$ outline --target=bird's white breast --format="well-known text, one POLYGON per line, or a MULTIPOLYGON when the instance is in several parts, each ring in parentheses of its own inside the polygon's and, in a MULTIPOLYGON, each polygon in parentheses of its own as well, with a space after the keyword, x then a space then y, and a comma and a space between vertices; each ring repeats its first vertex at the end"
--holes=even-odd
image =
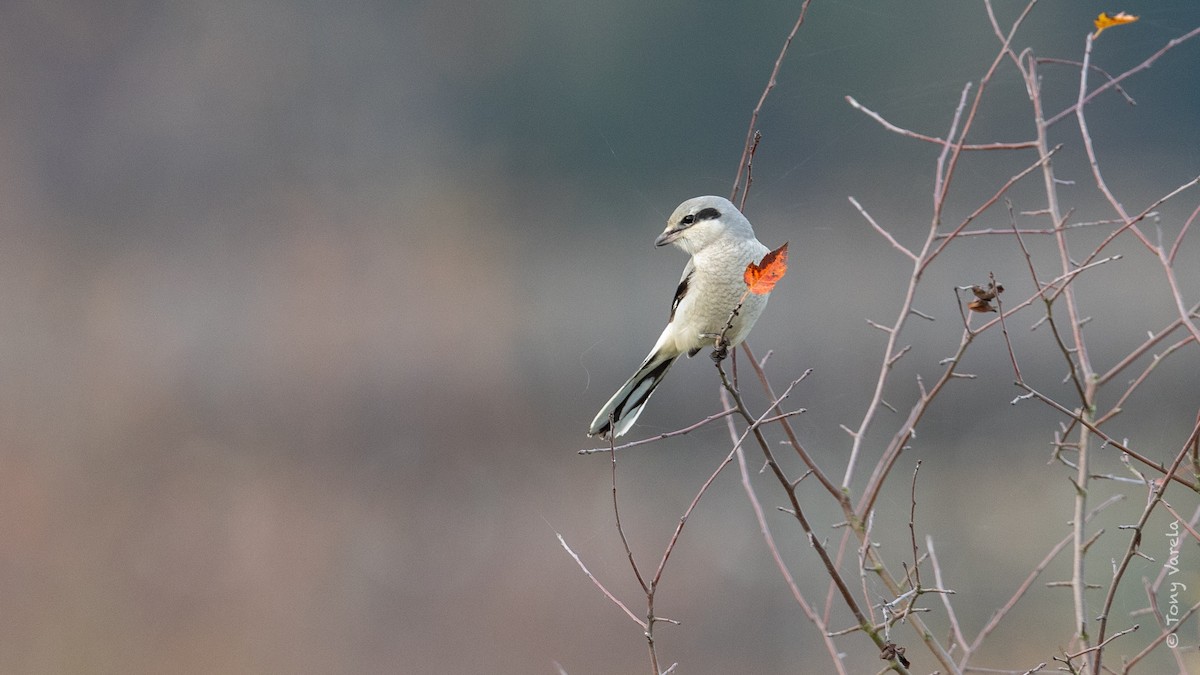
MULTIPOLYGON (((689 282, 688 292, 676 312, 676 319, 682 322, 675 332, 681 352, 714 345, 714 338, 701 336, 721 333, 728 320, 731 312, 746 291, 744 272, 748 265, 760 261, 769 250, 754 238, 709 246, 693 255, 695 269, 689 282)), ((742 341, 766 306, 768 296, 750 294, 745 300, 727 336, 729 343, 735 346, 742 341)))

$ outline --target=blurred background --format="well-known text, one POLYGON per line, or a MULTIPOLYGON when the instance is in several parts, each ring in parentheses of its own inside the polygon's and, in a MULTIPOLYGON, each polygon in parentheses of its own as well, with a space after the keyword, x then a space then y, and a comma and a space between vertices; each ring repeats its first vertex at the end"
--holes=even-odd
MULTIPOLYGON (((576 455, 593 414, 634 369, 660 331, 685 255, 651 245, 676 203, 699 194, 729 195, 750 116, 800 3, 647 2, 90 2, 42 0, 0 8, 0 373, 0 673, 644 673, 648 662, 640 629, 602 596, 559 545, 557 532, 634 612, 645 611, 613 525, 609 457, 576 455)), ((764 108, 748 214, 767 246, 791 242, 791 268, 750 342, 780 386, 814 368, 790 400, 802 438, 834 478, 842 475, 850 442, 838 425, 858 426, 879 369, 883 336, 863 320, 892 323, 911 269, 846 201, 851 194, 905 245, 918 247, 929 225, 935 146, 892 135, 845 103, 848 94, 905 128, 944 136, 965 83, 977 83, 998 50, 982 2, 815 1, 764 108)), ((932 409, 880 500, 875 530, 896 572, 906 559, 910 476, 919 458, 918 537, 933 536, 965 630, 974 635, 1067 529, 1072 495, 1066 468, 1046 464, 1061 417, 1033 401, 1013 406, 1012 370, 999 333, 981 335, 963 365, 978 379, 958 381, 932 409)), ((687 673, 828 673, 828 658, 774 568, 734 469, 719 478, 690 519, 661 584, 657 612, 683 623, 658 627, 660 657, 687 673)), ((1087 109, 1106 179, 1132 213, 1200 173, 1200 39, 1181 45, 1123 86, 1136 105, 1108 92, 1087 109)), ((913 322, 886 399, 903 413, 957 344, 962 329, 951 287, 999 277, 1018 302, 1033 286, 1011 239, 976 237, 957 243, 927 275, 917 307, 937 320, 913 322)), ((622 455, 618 469, 625 526, 640 564, 652 570, 684 508, 730 448, 727 431, 719 425, 622 455)), ((1126 10, 1143 18, 1097 39, 1092 63, 1117 75, 1200 23, 1200 6, 1189 0, 1121 6, 1077 0, 1037 5, 1013 43, 1041 56, 1078 61, 1097 12, 1126 10)), ((1159 264, 1142 247, 1118 241, 1125 258, 1080 280, 1092 358, 1103 371, 1176 316, 1159 264)), ((1170 461, 1190 430, 1200 398, 1200 358, 1194 345, 1172 356, 1130 400, 1108 430, 1159 461, 1170 461)), ((1069 593, 1040 587, 991 638, 978 665, 1022 669, 1047 661, 1071 640, 1069 593)), ((705 356, 676 366, 629 438, 676 429, 720 410, 717 381, 705 356)), ((1025 152, 968 154, 960 165, 944 221, 953 226, 1034 157, 1025 152)), ((1011 67, 999 71, 970 141, 1032 139, 1029 99, 1011 67)), ((1134 654, 1157 634, 1140 586, 1161 572, 1168 518, 1159 517, 1117 607, 1112 630, 1144 624, 1122 653, 1134 654)), ((1055 127, 1063 200, 1077 222, 1112 216, 1093 187, 1072 117, 1055 127)), ((1070 406, 1062 358, 1032 309, 1009 326, 1026 376, 1070 406)), ((1102 584, 1144 502, 1144 487, 1100 481, 1093 504, 1119 492, 1088 574, 1102 584)), ((794 524, 777 512, 770 520, 804 592, 820 602, 828 583, 794 524)), ((1077 67, 1042 65, 1049 115, 1076 99, 1077 67)), ((1200 301, 1199 233, 1193 228, 1177 262, 1186 302, 1200 301)), ((1170 241, 1198 202, 1193 188, 1146 228, 1170 241)), ((856 490, 904 415, 879 417, 863 453, 856 490)), ((841 638, 851 672, 876 672, 882 664, 865 637, 841 638)), ((833 542, 840 514, 816 494, 810 516, 833 542)), ((1013 192, 1014 211, 1043 209, 1037 175, 1013 192)), ((904 626, 894 632, 921 673, 936 667, 904 626)), ((1181 572, 1200 589, 1200 553, 1187 542, 1181 572)), ((1044 238, 1030 242, 1048 279, 1058 260, 1044 238)), ((768 476, 755 476, 768 511, 785 501, 768 476)), ((1008 27, 1024 3, 996 0, 997 18, 1008 27)), ((1003 205, 980 218, 979 227, 1008 227, 1003 205)), ((1086 254, 1105 232, 1087 229, 1074 242, 1086 254)), ((1148 357, 1104 394, 1110 406, 1148 357)), ((1173 506, 1190 516, 1197 498, 1174 491, 1173 506)), ((1067 578, 1065 557, 1046 570, 1045 581, 1067 578)), ((1175 672, 1164 651, 1144 672, 1175 672)), ((1096 471, 1128 475, 1111 453, 1096 471)), ((1180 641, 1196 650, 1194 619, 1180 641)), ((929 623, 948 630, 939 602, 929 623)))

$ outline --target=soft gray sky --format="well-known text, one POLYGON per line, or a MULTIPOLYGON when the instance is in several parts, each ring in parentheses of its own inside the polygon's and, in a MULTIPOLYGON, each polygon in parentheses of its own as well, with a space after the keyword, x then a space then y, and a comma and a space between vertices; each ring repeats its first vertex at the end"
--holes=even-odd
MULTIPOLYGON (((557 673, 644 672, 647 658, 637 627, 601 596, 556 542, 558 531, 630 606, 641 606, 612 522, 608 459, 576 456, 591 416, 642 358, 660 329, 684 255, 651 245, 676 203, 699 194, 729 194, 748 121, 799 3, 643 2, 64 2, 13 3, 0 10, 0 303, 8 320, 0 341, 5 389, 0 447, 0 671, 30 673, 557 673)), ((793 402, 809 410, 795 425, 815 455, 840 477, 850 442, 839 426, 860 420, 879 367, 882 336, 863 320, 892 321, 910 271, 846 201, 852 194, 905 245, 917 246, 929 224, 935 146, 895 137, 847 105, 848 94, 900 125, 943 136, 965 83, 978 83, 998 49, 981 2, 814 1, 758 123, 763 133, 748 214, 765 244, 791 243, 792 265, 751 341, 782 383, 813 367, 793 402)), ((1012 409, 1011 367, 999 334, 985 334, 965 364, 979 379, 960 383, 934 410, 881 502, 887 527, 906 531, 908 476, 921 458, 925 533, 933 534, 974 631, 1061 535, 1071 510, 1066 470, 1045 464, 1059 416, 1030 402, 1012 409)), ((663 657, 688 673, 829 673, 816 637, 774 570, 735 475, 721 477, 690 522, 664 582, 661 611, 684 625, 659 627, 663 657)), ((1133 212, 1200 173, 1200 40, 1191 40, 1125 84, 1136 106, 1109 92, 1087 109, 1108 183, 1133 212)), ((939 320, 914 323, 888 402, 905 409, 960 336, 952 286, 1001 277, 1017 300, 1032 288, 1023 260, 1010 240, 975 238, 958 244, 927 276, 918 308, 939 320)), ((1143 18, 1097 39, 1092 63, 1115 76, 1200 23, 1200 7, 1187 0, 1118 7, 1077 0, 1037 5, 1013 44, 1041 56, 1077 61, 1096 13, 1124 9, 1143 18)), ((722 427, 629 454, 620 469, 630 536, 643 566, 656 559, 683 509, 730 446, 722 427)), ((1174 316, 1159 267, 1142 248, 1120 241, 1126 260, 1092 276, 1081 295, 1095 360, 1107 368, 1174 316)), ((1113 428, 1167 461, 1193 422, 1200 362, 1194 345, 1173 356, 1113 428)), ((988 666, 1029 668, 1070 638, 1066 593, 1039 598, 996 635, 988 666)), ((717 384, 706 357, 677 365, 630 437, 672 430, 718 411, 717 384)), ((987 93, 972 142, 1031 139, 1029 100, 1011 68, 1002 68, 987 93)), ((965 156, 945 215, 955 223, 1034 157, 1029 152, 965 156)), ((1055 166, 1075 222, 1112 217, 1092 184, 1072 119, 1052 130, 1064 149, 1055 166)), ((1013 330, 1020 358, 1049 391, 1066 397, 1063 362, 1028 313, 1013 330)), ((793 525, 773 520, 793 571, 815 598, 827 583, 793 525)), ((1043 64, 1045 102, 1052 115, 1077 97, 1078 67, 1043 64)), ((1177 264, 1186 301, 1200 301, 1195 226, 1177 264)), ((1157 226, 1169 241, 1198 203, 1195 190, 1163 208, 1157 226)), ((863 638, 844 638, 852 673, 881 666, 863 638)), ((1013 192, 1017 211, 1043 208, 1036 179, 1013 192)), ((816 520, 832 540, 838 514, 814 497, 816 520)), ((886 418, 874 430, 867 467, 898 422, 886 418)), ((759 486, 768 510, 784 499, 764 476, 759 486)), ((1023 4, 996 1, 1000 22, 1008 26, 1023 4)), ((1008 227, 1003 207, 981 217, 979 227, 1008 227)), ((1120 516, 1136 519, 1142 494, 1133 487, 1120 516)), ((1081 252, 1104 235, 1078 237, 1081 252)), ((1036 253, 1049 273, 1053 250, 1036 253)), ((1101 470, 1124 471, 1110 454, 1101 470)))

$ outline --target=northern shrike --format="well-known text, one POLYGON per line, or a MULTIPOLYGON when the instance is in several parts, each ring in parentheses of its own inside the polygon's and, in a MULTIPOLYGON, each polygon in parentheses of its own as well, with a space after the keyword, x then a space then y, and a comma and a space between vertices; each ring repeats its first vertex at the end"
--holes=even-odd
MULTIPOLYGON (((669 218, 666 229, 655 241, 656 246, 673 244, 691 255, 672 300, 668 323, 654 347, 634 374, 607 402, 592 421, 588 435, 620 437, 630 429, 673 362, 684 353, 693 356, 706 346, 713 346, 729 320, 730 315, 747 288, 743 275, 749 263, 759 263, 769 250, 757 240, 750 223, 729 200, 715 196, 703 196, 687 200, 678 206, 669 218)), ((729 346, 736 346, 746 337, 766 305, 767 295, 749 294, 726 336, 729 346)))

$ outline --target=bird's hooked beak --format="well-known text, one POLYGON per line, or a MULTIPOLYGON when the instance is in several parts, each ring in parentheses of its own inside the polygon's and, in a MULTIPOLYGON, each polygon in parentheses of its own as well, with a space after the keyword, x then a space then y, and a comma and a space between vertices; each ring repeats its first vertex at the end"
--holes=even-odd
POLYGON ((686 228, 670 227, 657 237, 655 241, 655 245, 660 247, 672 243, 680 237, 686 228))

